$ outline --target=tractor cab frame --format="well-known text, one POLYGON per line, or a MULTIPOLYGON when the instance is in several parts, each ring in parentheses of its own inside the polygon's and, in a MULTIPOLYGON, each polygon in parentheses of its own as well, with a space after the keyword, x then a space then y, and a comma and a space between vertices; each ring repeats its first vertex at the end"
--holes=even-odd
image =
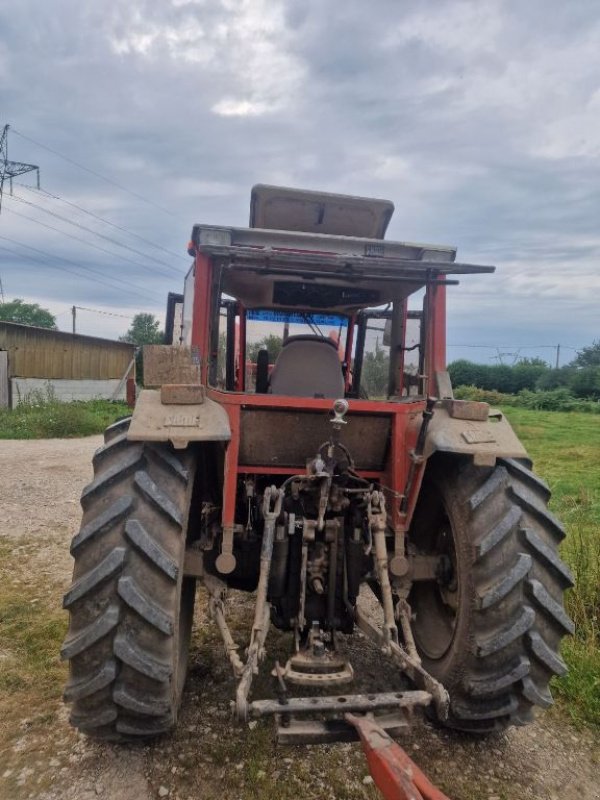
MULTIPOLYGON (((406 487, 427 396, 452 398, 446 369, 446 287, 459 284, 451 276, 494 272, 494 267, 455 263, 455 248, 320 233, 195 225, 190 248, 195 257, 184 301, 184 314, 192 306, 191 323, 183 329, 183 340, 191 345, 199 360, 201 381, 207 388, 207 396, 226 409, 232 436, 225 455, 222 523, 226 542, 233 528, 238 481, 246 474, 287 475, 305 467, 306 460, 324 438, 332 399, 316 397, 292 397, 251 390, 246 367, 247 323, 255 309, 294 314, 342 315, 348 330, 342 362, 345 396, 350 402, 345 433, 356 456, 357 471, 363 478, 383 482, 399 494, 409 488, 402 512, 398 503, 391 504, 392 525, 399 540, 409 523, 419 489, 418 473, 406 487), (391 344, 387 395, 376 400, 360 397, 360 382, 369 320, 386 319, 391 344), (419 322, 418 369, 416 377, 404 371, 406 346, 407 323, 410 318, 419 322), (223 352, 219 344, 221 313, 226 312, 224 382, 218 379, 223 352), (422 309, 408 311, 409 296, 422 291, 422 309), (301 431, 301 448, 296 444, 301 431)), ((275 187, 257 187, 253 194, 253 218, 264 218, 263 205, 273 212, 275 187)), ((325 208, 336 203, 337 197, 319 194, 298 192, 305 202, 317 204, 316 213, 326 219, 325 208)), ((351 198, 358 205, 373 201, 351 198)), ((391 214, 387 204, 379 214, 391 214)), ((523 453, 519 444, 512 454, 523 453)))

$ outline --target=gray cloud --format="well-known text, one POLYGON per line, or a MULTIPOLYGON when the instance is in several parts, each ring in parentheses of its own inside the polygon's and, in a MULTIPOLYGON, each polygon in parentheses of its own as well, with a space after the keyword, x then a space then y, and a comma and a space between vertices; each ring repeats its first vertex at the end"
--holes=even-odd
MULTIPOLYGON (((391 198, 397 210, 388 235, 401 239, 457 244, 460 259, 498 264, 497 276, 463 279, 460 288, 450 290, 450 342, 478 341, 492 344, 585 343, 598 336, 600 169, 600 13, 596 2, 433 0, 416 3, 381 0, 376 4, 289 0, 278 4, 266 0, 89 2, 6 0, 0 11, 0 85, 2 120, 24 134, 115 180, 172 212, 170 217, 12 134, 11 157, 40 164, 44 187, 182 255, 194 221, 246 225, 250 186, 258 180, 391 198)), ((33 296, 61 307, 74 303, 162 311, 167 290, 179 289, 179 280, 104 254, 8 213, 12 208, 54 225, 49 217, 8 199, 0 221, 0 234, 98 269, 110 283, 115 276, 136 283, 152 300, 20 261, 0 249, 0 267, 8 294, 33 296)), ((120 323, 90 317, 89 332, 117 333, 120 323)), ((66 209, 17 187, 20 195, 61 213, 66 209)), ((94 223, 90 225, 133 246, 133 240, 94 223)), ((169 265, 185 270, 186 262, 173 256, 169 265)), ((473 355, 473 351, 453 349, 449 355, 473 355)), ((83 225, 91 220, 69 210, 83 225)))

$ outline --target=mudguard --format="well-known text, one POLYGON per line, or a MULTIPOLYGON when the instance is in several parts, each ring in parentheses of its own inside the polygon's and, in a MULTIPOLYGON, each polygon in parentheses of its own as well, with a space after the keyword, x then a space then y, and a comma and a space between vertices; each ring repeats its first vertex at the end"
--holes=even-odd
POLYGON ((190 442, 227 441, 231 440, 231 430, 227 413, 221 405, 207 397, 202 396, 201 402, 189 403, 162 403, 160 390, 145 389, 140 392, 133 414, 127 438, 132 441, 171 442, 176 449, 186 448, 190 442))
POLYGON ((482 466, 493 466, 499 457, 512 458, 527 458, 527 453, 502 412, 493 408, 485 418, 480 420, 460 418, 452 415, 450 404, 442 402, 435 407, 433 416, 428 427, 423 456, 427 459, 436 452, 454 453, 460 455, 472 455, 475 464, 482 466))

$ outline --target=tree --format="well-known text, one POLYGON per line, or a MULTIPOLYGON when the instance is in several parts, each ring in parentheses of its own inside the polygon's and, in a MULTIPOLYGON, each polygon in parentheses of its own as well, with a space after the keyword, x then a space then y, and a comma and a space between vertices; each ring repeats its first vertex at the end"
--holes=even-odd
POLYGON ((572 393, 579 398, 587 398, 600 399, 600 366, 593 367, 591 366, 575 370, 572 376, 570 386, 572 393))
POLYGON ((134 316, 129 329, 124 336, 120 337, 120 341, 131 343, 139 346, 147 344, 162 344, 164 340, 164 334, 159 328, 160 322, 153 314, 147 313, 139 313, 134 316))
POLYGON ((577 367, 600 367, 600 340, 596 340, 590 345, 577 352, 577 356, 570 364, 577 367))
POLYGON ((458 360, 449 364, 448 369, 453 386, 475 386, 484 390, 515 394, 524 389, 534 390, 539 381, 550 369, 546 362, 537 358, 524 358, 512 366, 500 364, 491 365, 487 364, 478 364, 464 360, 458 360))
POLYGON ((364 355, 361 380, 361 388, 365 390, 368 396, 372 398, 379 398, 387 396, 390 364, 390 358, 386 348, 381 346, 376 338, 374 351, 366 351, 364 355))
POLYGON ((57 330, 56 320, 53 314, 46 309, 42 308, 36 303, 26 303, 21 299, 17 298, 13 300, 0 305, 0 321, 6 321, 26 325, 40 327, 57 330))
POLYGON ((511 393, 517 393, 523 389, 534 391, 540 379, 547 373, 551 371, 549 366, 546 362, 539 358, 523 358, 518 361, 512 369, 512 384, 511 393))
POLYGON ((136 355, 136 380, 140 385, 144 385, 143 359, 141 345, 162 344, 164 341, 164 333, 159 330, 159 322, 153 314, 147 313, 139 313, 134 316, 129 329, 124 336, 120 337, 120 341, 128 342, 135 345, 140 348, 136 355))
POLYGON ((559 388, 570 387, 575 373, 576 369, 570 365, 565 365, 557 369, 549 369, 539 377, 536 383, 536 390, 543 391, 550 391, 559 388))
POLYGON ((269 362, 273 364, 282 349, 283 343, 283 338, 275 334, 271 334, 264 337, 259 341, 250 343, 247 348, 247 358, 254 363, 257 361, 258 353, 260 349, 267 349, 269 356, 269 362))

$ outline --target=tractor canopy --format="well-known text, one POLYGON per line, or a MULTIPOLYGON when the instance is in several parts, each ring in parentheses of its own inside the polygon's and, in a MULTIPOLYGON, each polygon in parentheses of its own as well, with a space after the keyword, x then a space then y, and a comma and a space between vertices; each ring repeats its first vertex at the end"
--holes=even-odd
MULTIPOLYGON (((260 371, 251 345, 255 342, 309 335, 332 339, 337 344, 345 378, 345 394, 358 397, 363 351, 389 345, 389 375, 384 384, 364 389, 371 397, 424 395, 424 378, 410 379, 402 374, 410 371, 415 376, 431 376, 445 366, 445 286, 455 284, 454 275, 492 272, 495 267, 457 263, 455 247, 383 240, 394 207, 391 201, 260 185, 252 189, 249 228, 198 224, 193 227, 190 248, 196 259, 186 279, 181 344, 198 345, 208 365, 208 384, 231 391, 251 390, 260 371), (278 323, 270 330, 267 323, 278 323)), ((308 363, 309 342, 296 343, 287 350, 298 355, 298 364, 308 363)), ((276 369, 271 393, 283 370, 276 369)), ((334 354, 321 350, 323 363, 334 354)))

